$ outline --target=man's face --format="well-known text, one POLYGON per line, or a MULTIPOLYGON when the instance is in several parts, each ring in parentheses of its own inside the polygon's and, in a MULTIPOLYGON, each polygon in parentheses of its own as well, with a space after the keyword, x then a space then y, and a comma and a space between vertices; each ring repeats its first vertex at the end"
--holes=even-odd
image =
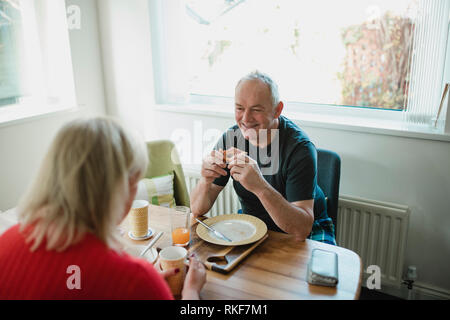
POLYGON ((242 82, 236 87, 235 94, 235 120, 243 135, 247 139, 253 142, 257 142, 257 137, 261 130, 266 129, 269 131, 277 127, 277 119, 279 115, 278 110, 272 104, 272 102, 269 87, 264 83, 257 79, 253 80, 246 80, 242 82))

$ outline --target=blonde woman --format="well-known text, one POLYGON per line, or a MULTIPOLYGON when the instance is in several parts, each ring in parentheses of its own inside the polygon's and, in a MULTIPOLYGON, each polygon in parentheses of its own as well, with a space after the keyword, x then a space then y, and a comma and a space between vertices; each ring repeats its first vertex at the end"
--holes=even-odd
MULTIPOLYGON (((57 135, 44 160, 37 177, 18 208, 20 223, 7 230, 0 238, 0 299, 174 299, 163 277, 180 271, 176 269, 162 275, 150 264, 143 260, 132 257, 121 251, 121 242, 117 234, 117 227, 128 212, 137 190, 137 184, 145 172, 148 162, 146 147, 142 141, 128 132, 114 120, 106 118, 93 118, 73 121, 64 126, 57 135)), ((186 299, 198 299, 206 278, 205 269, 198 260, 191 258, 189 270, 187 274, 182 297, 186 299)))

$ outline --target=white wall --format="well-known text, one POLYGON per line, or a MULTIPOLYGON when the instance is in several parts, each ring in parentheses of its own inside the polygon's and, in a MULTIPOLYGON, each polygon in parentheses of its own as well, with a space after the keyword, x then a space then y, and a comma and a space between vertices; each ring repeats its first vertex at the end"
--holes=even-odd
POLYGON ((92 115, 105 114, 105 104, 97 21, 97 12, 95 0, 68 0, 66 4, 75 4, 81 7, 81 29, 69 31, 73 67, 78 107, 76 111, 59 113, 25 120, 15 123, 0 126, 0 148, 1 152, 0 161, 0 210, 5 210, 15 206, 36 172, 44 155, 56 132, 65 122, 82 115, 92 115))
MULTIPOLYGON (((341 193, 343 194, 408 205, 411 209, 406 265, 416 265, 419 277, 418 281, 423 286, 450 293, 450 278, 447 273, 450 260, 450 143, 418 139, 304 126, 299 123, 306 131, 318 147, 334 150, 342 157, 341 193)), ((151 42, 149 29, 148 4, 146 0, 99 0, 99 16, 108 107, 110 113, 121 116, 136 123, 149 139, 168 139, 176 129, 187 129, 194 137, 194 127, 201 125, 204 131, 211 129, 224 130, 233 124, 233 118, 221 118, 204 115, 190 115, 156 110, 154 105, 152 77, 151 42)))
POLYGON ((150 38, 150 25, 148 17, 148 5, 147 0, 135 0, 131 1, 117 0, 98 0, 99 22, 103 57, 104 79, 108 114, 119 117, 128 124, 133 126, 145 136, 151 136, 155 134, 153 130, 153 120, 154 114, 152 106, 154 105, 153 74, 150 38))

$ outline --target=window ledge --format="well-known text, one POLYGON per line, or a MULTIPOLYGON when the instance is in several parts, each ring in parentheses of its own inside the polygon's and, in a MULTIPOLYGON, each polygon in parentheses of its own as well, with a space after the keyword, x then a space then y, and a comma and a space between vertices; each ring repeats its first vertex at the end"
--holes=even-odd
MULTIPOLYGON (((450 142, 450 134, 439 131, 428 127, 407 125, 402 122, 400 116, 398 120, 384 119, 381 118, 377 119, 348 114, 346 115, 332 114, 325 112, 320 113, 294 110, 285 110, 282 114, 304 126, 323 128, 337 130, 384 135, 396 136, 417 139, 421 139, 450 142)), ((157 111, 183 114, 190 115, 200 115, 212 117, 219 117, 223 118, 234 119, 234 112, 230 107, 192 104, 187 105, 159 104, 155 106, 157 111)), ((374 111, 370 111, 374 113, 380 112, 378 110, 374 111)))
POLYGON ((28 106, 14 105, 9 106, 0 107, 0 128, 3 127, 19 124, 25 122, 39 119, 64 112, 72 112, 78 110, 78 107, 69 105, 65 106, 61 105, 44 105, 37 107, 32 108, 28 106))

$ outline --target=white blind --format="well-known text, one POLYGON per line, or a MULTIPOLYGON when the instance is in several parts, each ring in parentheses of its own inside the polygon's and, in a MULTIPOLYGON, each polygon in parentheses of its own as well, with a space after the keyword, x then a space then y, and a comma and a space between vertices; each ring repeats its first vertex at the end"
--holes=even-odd
POLYGON ((414 29, 414 42, 411 61, 411 76, 407 107, 405 113, 404 112, 406 124, 423 125, 431 125, 436 117, 442 92, 446 50, 446 46, 448 35, 450 4, 450 0, 420 0, 418 4, 418 9, 414 29))

